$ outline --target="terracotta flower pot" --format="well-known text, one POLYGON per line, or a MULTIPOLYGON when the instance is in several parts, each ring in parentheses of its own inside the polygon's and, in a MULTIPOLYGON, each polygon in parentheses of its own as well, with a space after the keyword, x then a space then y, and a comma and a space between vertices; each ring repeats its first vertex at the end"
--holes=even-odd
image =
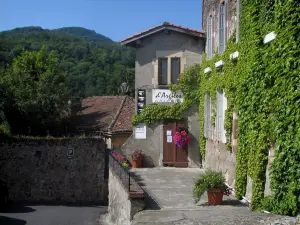
POLYGON ((208 196, 208 202, 212 205, 220 205, 222 203, 223 195, 224 191, 223 188, 212 188, 207 190, 208 196))
POLYGON ((135 168, 141 168, 142 162, 142 158, 140 157, 141 158, 136 158, 132 159, 132 167, 135 168))

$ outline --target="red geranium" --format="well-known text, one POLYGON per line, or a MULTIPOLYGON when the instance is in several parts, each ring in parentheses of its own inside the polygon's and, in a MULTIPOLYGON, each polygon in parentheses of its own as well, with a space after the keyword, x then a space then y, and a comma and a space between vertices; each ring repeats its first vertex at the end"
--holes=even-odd
POLYGON ((185 129, 183 128, 178 128, 173 138, 176 145, 181 149, 187 144, 189 143, 189 138, 187 133, 185 129))
POLYGON ((143 154, 142 150, 140 149, 138 149, 134 151, 131 155, 132 159, 135 159, 142 158, 143 154))

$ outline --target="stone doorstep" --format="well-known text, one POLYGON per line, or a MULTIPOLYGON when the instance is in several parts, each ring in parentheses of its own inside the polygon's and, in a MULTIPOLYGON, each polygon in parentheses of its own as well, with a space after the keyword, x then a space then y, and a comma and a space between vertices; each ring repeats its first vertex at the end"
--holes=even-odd
POLYGON ((136 199, 141 199, 145 198, 145 195, 143 191, 137 192, 131 191, 127 194, 129 194, 129 198, 136 199))

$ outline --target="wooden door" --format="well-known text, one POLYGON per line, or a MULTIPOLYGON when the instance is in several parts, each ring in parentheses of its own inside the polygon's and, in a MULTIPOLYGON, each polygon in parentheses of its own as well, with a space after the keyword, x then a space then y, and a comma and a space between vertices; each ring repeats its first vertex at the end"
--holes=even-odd
POLYGON ((173 137, 176 131, 177 123, 169 123, 164 125, 163 132, 163 165, 165 166, 184 167, 188 167, 188 147, 186 144, 182 149, 178 148, 176 144, 174 142, 173 137))

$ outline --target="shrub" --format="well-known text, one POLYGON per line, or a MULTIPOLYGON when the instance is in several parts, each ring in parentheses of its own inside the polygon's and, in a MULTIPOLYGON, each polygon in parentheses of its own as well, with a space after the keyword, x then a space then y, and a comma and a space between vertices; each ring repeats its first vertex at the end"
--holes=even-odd
POLYGON ((209 169, 205 171, 205 174, 200 176, 196 181, 194 185, 193 194, 196 203, 197 202, 198 202, 206 190, 212 188, 222 188, 227 195, 229 192, 228 188, 225 184, 225 178, 222 172, 217 172, 210 169, 209 169))

